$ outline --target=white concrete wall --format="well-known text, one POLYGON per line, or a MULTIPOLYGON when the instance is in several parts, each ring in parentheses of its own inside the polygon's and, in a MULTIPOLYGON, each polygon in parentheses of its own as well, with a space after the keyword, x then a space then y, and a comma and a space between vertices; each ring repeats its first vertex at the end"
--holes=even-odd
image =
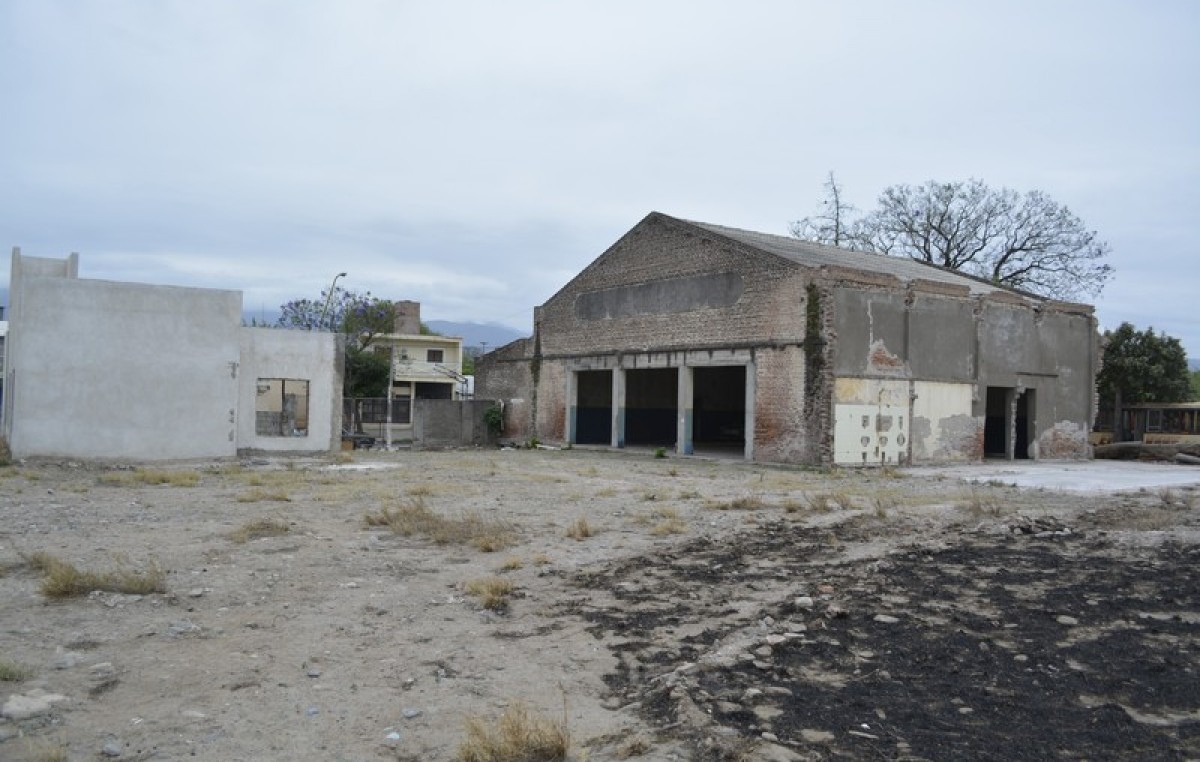
POLYGON ((237 445, 239 449, 304 452, 328 451, 340 447, 342 380, 342 353, 339 334, 262 328, 242 328, 240 335, 242 364, 239 376, 240 403, 238 412, 237 445), (256 433, 256 414, 257 382, 259 378, 281 378, 309 381, 309 424, 306 436, 261 436, 256 433))
POLYGON ((24 258, 14 251, 7 375, 5 427, 13 454, 89 458, 153 459, 229 456, 236 454, 237 383, 241 310, 241 292, 75 279, 75 258, 59 261, 24 258))

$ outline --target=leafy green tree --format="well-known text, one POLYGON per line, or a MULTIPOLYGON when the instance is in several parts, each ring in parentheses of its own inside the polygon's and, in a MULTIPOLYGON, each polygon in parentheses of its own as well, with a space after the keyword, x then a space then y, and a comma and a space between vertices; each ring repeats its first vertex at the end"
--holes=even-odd
POLYGON ((1192 372, 1191 376, 1192 396, 1192 400, 1200 400, 1200 370, 1192 372))
POLYGON ((343 383, 344 393, 352 397, 386 397, 390 365, 388 357, 375 352, 372 345, 379 336, 393 331, 395 316, 393 301, 376 298, 368 292, 357 292, 335 287, 332 292, 323 291, 318 299, 304 298, 293 300, 281 306, 281 315, 277 322, 279 326, 292 329, 330 331, 344 334, 346 355, 343 383))
POLYGON ((931 181, 919 186, 893 185, 882 191, 875 209, 857 217, 831 174, 826 186, 827 195, 822 214, 790 224, 791 232, 798 237, 853 249, 907 257, 983 278, 1002 286, 1020 289, 1051 298, 1072 299, 1084 295, 1098 295, 1113 272, 1104 261, 1111 249, 1072 212, 1039 190, 1022 193, 1007 188, 993 189, 979 180, 943 183, 931 181))
POLYGON ((1113 409, 1118 403, 1123 406, 1150 402, 1165 403, 1189 401, 1193 398, 1192 379, 1188 369, 1186 353, 1178 339, 1149 328, 1140 332, 1130 323, 1124 322, 1117 329, 1104 332, 1104 364, 1096 380, 1102 409, 1113 409))

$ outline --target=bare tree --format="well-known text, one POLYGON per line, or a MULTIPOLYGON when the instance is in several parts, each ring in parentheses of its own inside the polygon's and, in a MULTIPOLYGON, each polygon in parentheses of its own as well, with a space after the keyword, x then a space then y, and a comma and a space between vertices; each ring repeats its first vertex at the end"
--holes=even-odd
POLYGON ((997 284, 1060 299, 1099 294, 1113 271, 1104 261, 1111 248, 1070 211, 1037 189, 1023 194, 1007 188, 993 189, 978 180, 955 183, 938 183, 931 181, 922 186, 889 186, 880 196, 878 208, 861 220, 861 247, 883 253, 909 257, 985 278, 997 284))
POLYGON ((824 214, 790 224, 791 233, 798 237, 848 248, 908 257, 984 278, 998 285, 1021 289, 1052 298, 1069 299, 1100 293, 1113 271, 1104 261, 1111 248, 1067 208, 1036 189, 1023 194, 1007 188, 993 189, 978 180, 949 183, 928 182, 922 186, 896 185, 885 188, 878 201, 878 207, 861 218, 850 220, 840 187, 830 173, 824 214))
POLYGON ((808 217, 789 223, 789 229, 792 235, 798 238, 824 244, 854 248, 854 215, 858 210, 844 200, 842 188, 836 181, 834 174, 831 170, 824 185, 826 192, 825 200, 821 204, 820 213, 812 217, 808 217))

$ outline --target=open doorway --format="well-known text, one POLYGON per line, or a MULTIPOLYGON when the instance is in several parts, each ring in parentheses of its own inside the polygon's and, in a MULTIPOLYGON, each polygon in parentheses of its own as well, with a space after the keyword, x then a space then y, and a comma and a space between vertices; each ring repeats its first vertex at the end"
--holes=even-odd
POLYGON ((693 370, 693 444, 696 449, 708 449, 743 451, 745 446, 746 396, 746 368, 742 366, 723 366, 719 367, 698 367, 693 370))
POLYGON ((676 368, 631 370, 625 373, 625 443, 631 445, 673 447, 676 441, 678 404, 678 372, 676 368))
POLYGON ((984 437, 984 457, 1024 459, 1030 458, 1030 445, 1035 435, 1035 389, 1018 390, 1010 387, 988 387, 987 392, 984 437))
POLYGON ((1008 458, 1008 427, 1011 395, 1014 390, 1006 387, 987 387, 984 435, 984 456, 992 458, 1008 458))
POLYGON ((574 442, 578 444, 610 444, 612 439, 612 371, 608 370, 598 371, 579 371, 576 377, 576 388, 574 442))

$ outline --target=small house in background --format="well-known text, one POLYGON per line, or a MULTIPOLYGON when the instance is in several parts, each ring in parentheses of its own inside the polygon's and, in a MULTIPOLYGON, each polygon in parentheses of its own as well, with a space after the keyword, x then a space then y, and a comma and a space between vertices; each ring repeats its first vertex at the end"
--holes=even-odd
POLYGON ((729 453, 749 460, 805 464, 870 465, 972 461, 984 458, 1089 458, 1088 433, 1095 415, 1094 384, 1100 353, 1092 307, 1046 299, 913 260, 823 246, 791 238, 678 219, 652 212, 534 312, 534 335, 488 353, 476 363, 477 396, 505 401, 507 437, 574 444, 662 447, 681 453, 729 453))
POLYGON ((392 365, 391 395, 394 401, 392 422, 398 424, 411 424, 412 405, 415 400, 458 400, 468 397, 467 379, 462 373, 463 351, 462 338, 427 334, 422 332, 419 301, 397 301, 395 305, 395 322, 393 332, 375 337, 372 343, 374 351, 388 356, 392 365))
POLYGON ((148 460, 235 456, 240 451, 327 452, 340 444, 343 349, 340 336, 330 333, 242 327, 242 292, 85 279, 78 277, 78 254, 62 259, 28 257, 13 248, 2 427, 13 455, 148 460))

